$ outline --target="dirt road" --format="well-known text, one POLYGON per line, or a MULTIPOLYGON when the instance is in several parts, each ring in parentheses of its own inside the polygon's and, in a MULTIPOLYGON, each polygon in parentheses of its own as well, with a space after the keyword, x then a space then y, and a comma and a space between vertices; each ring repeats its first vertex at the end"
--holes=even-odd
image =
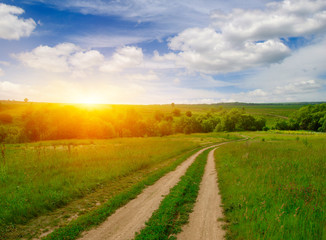
MULTIPOLYGON (((179 182, 180 177, 184 175, 187 169, 193 162, 197 156, 205 150, 212 147, 212 146, 200 150, 177 167, 175 171, 170 172, 159 180, 153 185, 147 188, 135 199, 131 201, 123 207, 119 209, 112 215, 100 226, 84 234, 82 239, 92 239, 90 240, 99 239, 125 240, 134 238, 135 233, 140 231, 145 226, 145 222, 150 218, 152 214, 159 206, 164 196, 168 194, 171 188, 179 182)), ((215 145, 216 146, 221 145, 226 143, 215 145)))
POLYGON ((223 217, 222 208, 220 207, 221 203, 221 196, 220 198, 217 182, 217 175, 215 167, 214 156, 214 148, 209 154, 207 164, 205 168, 205 172, 201 183, 199 193, 195 204, 194 211, 190 214, 189 219, 189 224, 185 225, 182 229, 181 233, 177 235, 177 239, 184 240, 216 240, 223 239, 225 233, 222 227, 222 223, 217 219, 223 217))

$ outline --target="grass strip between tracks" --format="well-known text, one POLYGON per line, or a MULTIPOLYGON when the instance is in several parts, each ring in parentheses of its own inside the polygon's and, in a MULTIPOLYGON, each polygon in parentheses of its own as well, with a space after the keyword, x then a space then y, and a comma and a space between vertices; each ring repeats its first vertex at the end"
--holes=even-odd
POLYGON ((158 170, 154 172, 150 175, 144 180, 136 184, 131 188, 122 193, 117 195, 109 200, 109 201, 99 208, 85 215, 81 216, 67 225, 63 227, 57 229, 47 236, 41 239, 48 240, 69 240, 76 239, 82 232, 100 224, 106 220, 108 216, 112 215, 116 210, 126 204, 131 200, 137 197, 142 191, 144 189, 148 186, 153 185, 156 181, 169 172, 175 170, 177 166, 187 159, 197 151, 200 149, 196 148, 195 150, 188 152, 180 157, 170 165, 164 168, 158 170))
POLYGON ((155 211, 152 216, 146 224, 147 225, 141 232, 136 234, 135 240, 168 239, 176 239, 173 235, 181 231, 181 226, 188 222, 189 214, 192 210, 198 194, 201 181, 203 176, 208 154, 211 149, 208 149, 201 153, 190 167, 177 185, 171 189, 170 193, 164 198, 158 210, 155 211))

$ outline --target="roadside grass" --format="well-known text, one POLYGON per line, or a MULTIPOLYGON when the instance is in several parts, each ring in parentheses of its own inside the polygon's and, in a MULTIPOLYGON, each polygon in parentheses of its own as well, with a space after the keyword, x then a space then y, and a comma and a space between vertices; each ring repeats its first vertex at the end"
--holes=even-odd
POLYGON ((219 179, 219 187, 221 192, 226 221, 228 225, 227 239, 326 239, 326 180, 326 134, 312 134, 297 132, 261 133, 245 133, 254 139, 241 143, 231 143, 216 150, 215 156, 219 179))
POLYGON ((88 213, 98 208, 103 204, 116 195, 122 193, 131 188, 136 184, 146 179, 151 174, 158 170, 169 166, 178 159, 189 152, 187 152, 149 167, 135 171, 125 176, 119 177, 101 185, 92 192, 87 194, 81 198, 75 199, 66 205, 48 213, 32 219, 24 224, 17 224, 7 232, 5 236, 1 237, 7 240, 21 238, 26 239, 33 239, 45 237, 59 227, 67 226, 72 221, 83 215, 88 213))
POLYGON ((70 141, 57 141, 18 145, 14 144, 1 145, 0 164, 0 236, 5 232, 10 230, 16 224, 24 224, 30 219, 65 205, 75 199, 80 198, 100 187, 105 183, 132 173, 138 170, 147 168, 193 149, 200 145, 186 139, 152 138, 127 138, 125 139, 70 141))
POLYGON ((145 180, 141 181, 125 191, 115 196, 106 203, 99 208, 80 217, 66 226, 55 230, 54 232, 42 239, 45 240, 57 240, 62 239, 69 240, 76 239, 83 231, 88 230, 93 227, 101 223, 106 220, 108 216, 112 215, 116 210, 124 205, 141 193, 143 189, 155 183, 156 181, 169 172, 175 170, 178 165, 180 164, 196 152, 199 149, 196 149, 185 154, 181 157, 176 160, 171 164, 163 168, 158 169, 149 175, 145 180))
POLYGON ((192 210, 197 197, 201 180, 203 176, 208 154, 211 149, 208 149, 199 155, 194 162, 188 169, 186 173, 177 185, 171 189, 170 193, 163 199, 158 210, 156 210, 146 224, 146 227, 138 233, 136 233, 135 240, 140 240, 144 239, 148 240, 153 239, 176 239, 173 235, 181 231, 181 226, 188 222, 189 214, 192 210))

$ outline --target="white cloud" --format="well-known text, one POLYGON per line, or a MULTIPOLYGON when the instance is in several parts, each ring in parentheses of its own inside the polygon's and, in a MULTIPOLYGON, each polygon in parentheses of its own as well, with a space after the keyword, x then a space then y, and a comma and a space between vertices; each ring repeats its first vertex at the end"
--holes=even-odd
POLYGON ((25 52, 13 56, 29 67, 36 69, 40 69, 52 72, 62 73, 67 72, 83 71, 91 69, 103 63, 104 59, 103 55, 97 51, 93 50, 87 51, 82 50, 81 48, 71 43, 63 43, 57 45, 53 47, 45 46, 40 46, 36 48, 29 52, 25 52))
POLYGON ((18 84, 16 84, 6 81, 2 81, 4 82, 0 82, 0 87, 1 91, 8 92, 16 92, 20 90, 21 88, 22 87, 18 84))
POLYGON ((222 32, 225 37, 228 41, 239 42, 248 40, 255 41, 277 38, 284 37, 290 37, 305 36, 325 32, 326 28, 326 2, 323 0, 285 0, 281 2, 275 2, 269 3, 265 9, 261 10, 250 10, 234 9, 230 14, 224 14, 220 12, 216 12, 212 14, 213 26, 217 29, 222 32))
MULTIPOLYGON (((245 41, 240 44, 234 45, 226 40, 222 34, 217 32, 211 28, 192 28, 184 31, 170 40, 169 47, 175 51, 181 51, 178 53, 174 54, 174 58, 178 65, 187 67, 190 70, 213 74, 238 71, 249 68, 266 64, 277 62, 282 60, 290 54, 290 50, 279 39, 272 39, 261 42, 255 42, 245 41)), ((168 59, 173 59, 173 55, 164 55, 163 58, 168 59)))
POLYGON ((261 89, 256 89, 251 91, 243 92, 236 94, 232 94, 230 97, 236 101, 247 102, 291 102, 298 101, 296 102, 305 101, 324 101, 324 93, 319 91, 323 85, 323 83, 316 80, 311 79, 309 80, 298 80, 292 83, 287 84, 270 89, 263 90, 261 89))
POLYGON ((228 14, 218 11, 213 12, 211 16, 213 23, 210 27, 202 28, 189 28, 185 30, 169 40, 169 47, 173 52, 161 56, 154 51, 154 60, 159 61, 175 61, 179 66, 183 66, 187 68, 191 71, 197 71, 211 74, 215 74, 240 71, 251 68, 280 62, 290 55, 290 49, 282 42, 281 38, 288 37, 304 37, 314 34, 322 35, 326 29, 326 2, 323 0, 301 0, 297 1, 291 0, 285 0, 281 2, 271 2, 263 9, 234 9, 228 14))
POLYGON ((255 90, 248 92, 248 95, 252 97, 263 97, 269 95, 261 89, 255 89, 255 90))
POLYGON ((28 37, 36 27, 36 24, 34 20, 30 18, 28 19, 19 18, 17 15, 20 15, 24 13, 24 10, 18 7, 1 3, 0 4, 0 38, 8 40, 17 40, 21 38, 22 37, 28 37))
POLYGON ((113 55, 110 61, 106 62, 100 69, 101 71, 106 72, 119 72, 126 68, 133 68, 137 67, 143 63, 143 54, 142 49, 137 47, 131 46, 124 46, 126 47, 118 48, 116 51, 113 55))
POLYGON ((0 64, 5 66, 9 66, 11 64, 9 62, 5 61, 0 61, 0 64))
POLYGON ((40 46, 29 52, 20 53, 13 56, 29 67, 36 69, 40 69, 52 72, 60 73, 69 72, 73 73, 75 76, 79 77, 84 75, 86 71, 94 69, 97 70, 99 69, 104 72, 119 72, 127 68, 134 68, 139 67, 139 65, 143 63, 143 54, 142 49, 132 46, 126 46, 117 49, 110 60, 106 61, 104 56, 98 50, 89 50, 85 51, 75 44, 69 43, 62 43, 53 47, 45 46, 40 46))
POLYGON ((286 84, 288 85, 280 86, 276 87, 274 93, 278 95, 288 95, 297 94, 310 93, 318 91, 322 86, 322 84, 317 82, 316 80, 310 79, 308 80, 302 80, 297 82, 286 84))
POLYGON ((4 75, 4 71, 0 68, 0 77, 4 75))
POLYGON ((95 50, 91 50, 89 51, 83 52, 81 51, 77 52, 73 55, 70 57, 69 62, 71 65, 79 69, 86 69, 94 67, 99 65, 103 63, 104 59, 104 56, 99 52, 95 50))
POLYGON ((14 83, 7 81, 0 81, 0 88, 1 100, 8 99, 24 100, 22 99, 31 95, 37 96, 38 91, 34 89, 33 89, 28 85, 26 85, 14 83))
POLYGON ((312 80, 314 80, 317 82, 326 81, 319 77, 326 74, 326 52, 325 48, 326 44, 326 37, 325 39, 314 43, 314 44, 307 46, 293 52, 291 56, 286 59, 281 63, 277 64, 273 64, 266 68, 263 68, 255 72, 254 76, 249 76, 243 79, 241 86, 244 88, 260 88, 269 91, 273 91, 279 87, 280 89, 284 86, 312 80))

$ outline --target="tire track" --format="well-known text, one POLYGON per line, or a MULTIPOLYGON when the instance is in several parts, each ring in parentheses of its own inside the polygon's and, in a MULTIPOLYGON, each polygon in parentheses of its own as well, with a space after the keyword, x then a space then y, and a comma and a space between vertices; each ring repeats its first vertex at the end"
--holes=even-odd
POLYGON ((182 229, 181 233, 177 235, 177 239, 182 240, 219 240, 224 238, 225 232, 222 228, 223 223, 217 220, 223 217, 223 211, 221 206, 221 196, 219 195, 219 191, 217 181, 217 174, 215 166, 214 155, 215 148, 209 153, 204 175, 201 183, 200 188, 194 209, 194 211, 190 214, 189 219, 189 224, 185 225, 182 229))
POLYGON ((132 239, 137 231, 138 232, 145 226, 145 222, 150 218, 152 214, 159 206, 164 196, 168 194, 171 188, 179 182, 180 177, 184 175, 188 167, 193 163, 197 156, 205 150, 226 143, 222 143, 201 149, 181 164, 173 171, 165 175, 154 184, 148 187, 140 194, 123 207, 119 209, 102 224, 100 226, 85 233, 81 239, 86 240, 102 239, 123 240, 132 239))

